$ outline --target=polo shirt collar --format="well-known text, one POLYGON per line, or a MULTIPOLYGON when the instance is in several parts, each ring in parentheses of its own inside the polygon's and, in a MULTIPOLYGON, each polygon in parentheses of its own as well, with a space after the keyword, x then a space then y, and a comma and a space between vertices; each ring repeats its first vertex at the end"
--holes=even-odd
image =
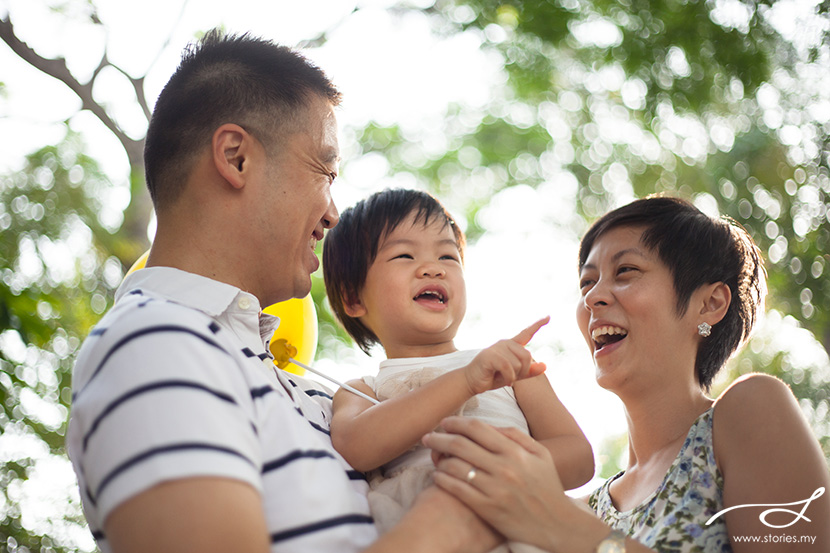
POLYGON ((133 272, 127 276, 117 290, 115 297, 116 302, 129 293, 135 290, 141 290, 155 296, 204 312, 213 318, 218 317, 229 310, 239 310, 258 313, 261 309, 258 299, 251 294, 243 291, 234 286, 199 275, 169 267, 149 267, 133 272))

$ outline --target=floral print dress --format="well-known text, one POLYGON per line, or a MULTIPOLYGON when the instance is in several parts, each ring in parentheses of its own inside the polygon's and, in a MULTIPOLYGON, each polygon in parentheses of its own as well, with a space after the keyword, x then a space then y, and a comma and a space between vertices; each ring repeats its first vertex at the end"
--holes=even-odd
POLYGON ((707 527, 706 521, 723 509, 723 479, 716 465, 713 448, 712 430, 713 406, 698 417, 690 429, 684 443, 658 489, 637 507, 627 511, 618 511, 614 506, 609 493, 611 483, 622 475, 624 471, 617 474, 592 493, 589 498, 589 505, 603 521, 660 553, 732 553, 724 518, 720 517, 707 527))

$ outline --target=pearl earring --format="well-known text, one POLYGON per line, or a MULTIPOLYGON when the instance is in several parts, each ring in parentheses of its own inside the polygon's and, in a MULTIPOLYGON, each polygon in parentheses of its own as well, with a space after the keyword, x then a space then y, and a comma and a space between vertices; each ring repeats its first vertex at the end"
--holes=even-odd
POLYGON ((711 332, 712 326, 705 322, 703 322, 698 325, 698 332, 700 336, 706 337, 710 336, 711 332))

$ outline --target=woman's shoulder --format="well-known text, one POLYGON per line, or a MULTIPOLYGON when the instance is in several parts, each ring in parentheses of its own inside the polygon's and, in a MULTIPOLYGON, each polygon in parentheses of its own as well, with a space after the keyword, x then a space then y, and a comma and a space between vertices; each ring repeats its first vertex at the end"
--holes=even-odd
POLYGON ((789 442, 795 436, 809 430, 798 403, 788 385, 774 376, 764 374, 753 373, 741 377, 734 382, 719 396, 714 405, 713 424, 713 438, 718 465, 723 471, 730 458, 742 459, 748 456, 762 456, 771 449, 789 442))
POLYGON ((724 423, 739 423, 740 421, 757 422, 758 418, 762 419, 776 415, 777 407, 791 406, 797 403, 788 385, 781 380, 771 375, 760 373, 751 373, 736 379, 716 400, 714 404, 714 414, 715 426, 724 426, 724 423))

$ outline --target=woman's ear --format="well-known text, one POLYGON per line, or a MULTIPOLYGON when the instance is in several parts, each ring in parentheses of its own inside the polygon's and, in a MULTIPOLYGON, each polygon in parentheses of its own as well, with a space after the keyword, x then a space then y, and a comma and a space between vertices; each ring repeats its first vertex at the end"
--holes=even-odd
POLYGON ((725 316, 731 302, 731 290, 724 282, 718 282, 703 287, 702 291, 702 306, 700 312, 700 320, 713 326, 722 320, 725 316))

